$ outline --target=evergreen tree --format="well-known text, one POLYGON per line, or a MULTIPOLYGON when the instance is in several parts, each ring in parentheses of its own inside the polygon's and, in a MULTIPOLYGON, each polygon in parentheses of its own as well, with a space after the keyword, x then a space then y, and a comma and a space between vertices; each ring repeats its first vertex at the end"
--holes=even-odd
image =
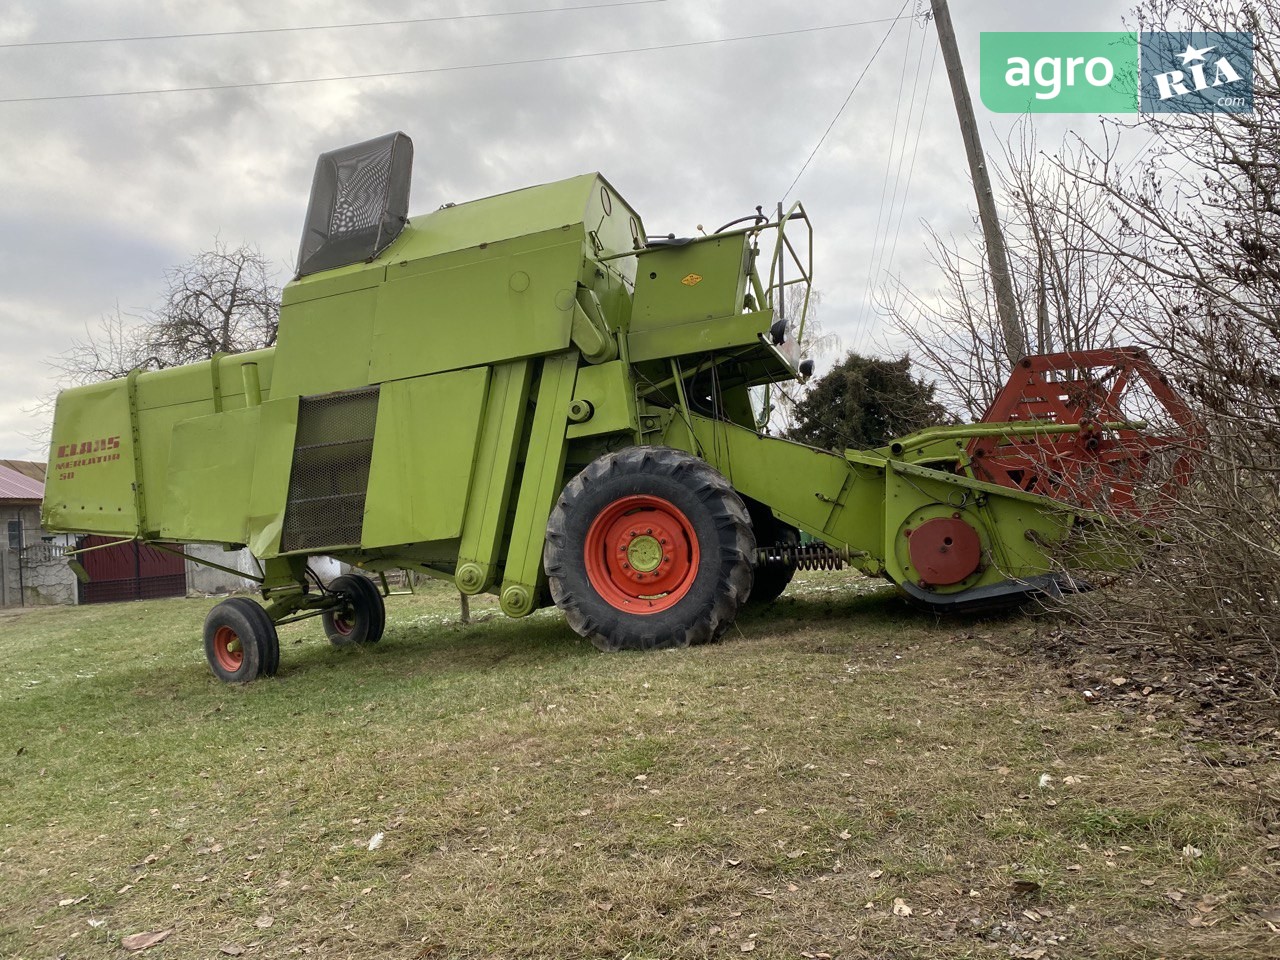
POLYGON ((864 357, 850 351, 845 358, 817 381, 807 395, 796 404, 793 427, 786 433, 789 438, 817 447, 840 450, 846 448, 872 448, 884 445, 893 439, 951 419, 935 397, 936 385, 912 376, 909 357, 893 360, 864 357))

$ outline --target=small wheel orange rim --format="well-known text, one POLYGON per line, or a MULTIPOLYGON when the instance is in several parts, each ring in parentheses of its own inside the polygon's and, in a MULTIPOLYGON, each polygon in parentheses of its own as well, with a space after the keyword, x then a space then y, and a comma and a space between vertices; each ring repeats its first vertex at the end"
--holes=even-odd
POLYGON ((224 625, 217 628, 214 635, 213 646, 214 655, 218 665, 227 671, 233 673, 239 670, 243 663, 244 655, 242 642, 235 630, 228 626, 224 625))
POLYGON ((647 495, 630 495, 615 500, 596 517, 587 532, 584 550, 585 567, 589 582, 599 595, 616 609, 635 614, 655 614, 673 607, 688 593, 696 577, 700 556, 697 538, 691 522, 679 508, 665 499, 647 495))
POLYGON ((355 630, 355 615, 353 611, 345 608, 341 608, 334 611, 331 620, 335 632, 343 636, 348 636, 355 630))

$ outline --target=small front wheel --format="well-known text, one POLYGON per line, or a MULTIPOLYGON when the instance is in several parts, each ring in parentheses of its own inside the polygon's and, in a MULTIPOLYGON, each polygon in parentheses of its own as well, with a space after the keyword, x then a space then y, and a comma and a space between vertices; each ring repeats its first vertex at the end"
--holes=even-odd
POLYGON ((208 614, 204 627, 204 645, 207 660, 216 676, 227 683, 247 683, 262 675, 274 675, 279 666, 279 643, 276 628, 267 612, 253 600, 243 597, 233 597, 218 603, 208 614))
POLYGON ((375 643, 381 639, 385 626, 385 608, 381 594, 371 580, 358 574, 345 574, 334 579, 329 585, 329 590, 342 598, 342 604, 323 613, 321 618, 324 629, 331 643, 338 646, 375 643))

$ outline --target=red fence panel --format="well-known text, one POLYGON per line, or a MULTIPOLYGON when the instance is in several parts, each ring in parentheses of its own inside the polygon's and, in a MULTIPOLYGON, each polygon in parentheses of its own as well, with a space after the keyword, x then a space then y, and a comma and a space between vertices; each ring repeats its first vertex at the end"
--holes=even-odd
MULTIPOLYGON (((89 576, 89 582, 80 582, 80 603, 93 603, 160 598, 186 595, 185 560, 181 557, 135 541, 90 550, 79 558, 89 576)), ((83 539, 81 548, 93 547, 112 542, 114 538, 90 535, 83 539)))

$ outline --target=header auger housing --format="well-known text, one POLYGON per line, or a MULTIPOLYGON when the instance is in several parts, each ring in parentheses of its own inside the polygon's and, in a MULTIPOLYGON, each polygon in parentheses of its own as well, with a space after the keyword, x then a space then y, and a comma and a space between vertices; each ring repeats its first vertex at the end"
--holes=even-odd
MULTIPOLYGON (((263 606, 241 597, 220 603, 205 622, 205 649, 214 672, 232 682, 274 673, 280 659, 275 625, 318 614, 334 643, 376 642, 384 631, 383 588, 355 573, 321 584, 307 570, 308 557, 328 554, 374 575, 399 567, 453 580, 463 594, 493 593, 513 618, 555 602, 575 630, 606 650, 678 646, 715 640, 749 600, 772 601, 798 567, 852 564, 935 608, 981 607, 1059 588, 1056 553, 1082 519, 1076 507, 978 477, 961 451, 983 428, 955 428, 872 451, 820 451, 759 432, 749 390, 801 376, 794 345, 804 318, 783 315, 786 288, 809 285, 807 216, 799 204, 770 218, 759 212, 706 237, 649 239, 640 217, 604 177, 590 174, 457 205, 406 221, 411 143, 395 133, 320 158, 296 278, 284 291, 277 347, 64 391, 57 402, 44 511, 45 528, 163 542, 246 545, 261 562, 263 606)), ((1019 434, 1039 428, 1027 422, 1006 426, 1019 434)))

